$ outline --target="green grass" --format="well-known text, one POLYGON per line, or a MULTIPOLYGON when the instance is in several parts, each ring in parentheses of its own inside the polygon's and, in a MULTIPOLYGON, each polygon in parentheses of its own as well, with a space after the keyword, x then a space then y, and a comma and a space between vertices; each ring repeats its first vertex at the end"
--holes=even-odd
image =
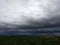
POLYGON ((0 45, 60 45, 60 37, 52 36, 25 36, 19 35, 21 36, 0 36, 0 45))

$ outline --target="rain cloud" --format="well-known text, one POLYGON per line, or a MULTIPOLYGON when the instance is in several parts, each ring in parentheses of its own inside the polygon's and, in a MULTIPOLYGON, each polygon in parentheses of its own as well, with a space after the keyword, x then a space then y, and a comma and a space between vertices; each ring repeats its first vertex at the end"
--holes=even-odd
POLYGON ((11 30, 15 31, 19 30, 55 30, 55 28, 59 30, 60 28, 60 5, 59 7, 60 3, 60 0, 0 0, 0 30, 11 30), (50 29, 48 29, 48 28, 49 28, 50 29))

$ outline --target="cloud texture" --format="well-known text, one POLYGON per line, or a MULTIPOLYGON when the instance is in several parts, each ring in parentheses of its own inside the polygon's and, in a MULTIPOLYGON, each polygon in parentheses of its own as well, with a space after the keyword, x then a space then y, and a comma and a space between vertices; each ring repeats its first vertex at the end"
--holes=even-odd
POLYGON ((52 29, 52 31, 55 30, 55 27, 57 31, 57 29, 60 30, 60 6, 59 6, 60 4, 60 0, 0 0, 0 28, 1 32, 3 30, 12 30, 10 31, 14 30, 12 31, 25 30, 45 30, 49 31, 47 30, 51 31, 52 29), (49 28, 50 29, 48 29, 48 28, 49 28))

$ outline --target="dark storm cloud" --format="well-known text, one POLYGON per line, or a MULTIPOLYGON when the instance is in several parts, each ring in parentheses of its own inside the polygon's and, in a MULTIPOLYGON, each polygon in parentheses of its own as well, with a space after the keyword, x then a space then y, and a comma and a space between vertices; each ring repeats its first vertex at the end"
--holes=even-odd
POLYGON ((33 29, 46 28, 51 28, 56 27, 60 27, 60 15, 57 16, 57 15, 53 17, 52 17, 49 19, 42 19, 42 21, 37 20, 37 21, 32 20, 28 20, 29 25, 28 23, 28 25, 17 26, 18 28, 25 29, 33 29))
POLYGON ((51 28, 56 27, 60 27, 60 8, 59 4, 60 6, 60 1, 58 0, 53 1, 55 0, 53 0, 49 3, 51 4, 47 4, 50 6, 46 7, 45 6, 45 10, 47 14, 46 13, 47 17, 46 18, 42 18, 42 21, 38 19, 39 20, 35 20, 29 19, 28 21, 29 25, 25 25, 19 26, 19 28, 26 29, 37 29, 41 28, 39 29, 44 28, 51 28))
MULTIPOLYGON (((47 30, 47 31, 50 30, 51 31, 53 30, 53 31, 58 29, 58 32, 60 30, 60 6, 59 5, 60 5, 60 1, 59 0, 51 0, 52 1, 48 0, 49 3, 47 3, 49 5, 45 6, 45 5, 42 8, 44 8, 44 10, 45 12, 43 12, 44 13, 44 15, 41 16, 41 17, 39 16, 39 14, 37 14, 38 16, 35 16, 35 14, 25 14, 25 13, 30 13, 27 11, 22 9, 21 11, 20 7, 17 2, 16 3, 13 1, 14 3, 12 3, 12 0, 9 3, 10 6, 8 6, 10 8, 6 9, 6 7, 5 8, 2 8, 4 5, 1 8, 3 9, 0 11, 0 13, 1 14, 0 17, 2 18, 0 19, 0 29, 3 32, 2 30, 5 30, 6 31, 10 30, 10 31, 29 30, 33 31, 33 30, 38 30, 34 32, 41 33, 41 32, 38 31, 43 31, 44 32, 44 30, 46 31, 47 30), (26 11, 26 12, 24 12, 24 14, 22 14, 20 15, 20 12, 22 12, 22 11, 26 11), (30 16, 30 15, 33 15, 33 16, 30 16), (10 10, 8 11, 8 9, 10 10), (3 12, 1 13, 1 11, 3 12), (5 16, 5 18, 3 16, 5 16), (16 17, 18 18, 16 19, 16 17), (22 18, 20 19, 20 17, 22 18), (38 17, 40 17, 39 19, 38 17), (17 24, 15 22, 17 22, 17 24), (26 15, 26 16, 23 16, 26 15), (12 5, 12 4, 14 4, 12 5), (18 12, 16 13, 16 12, 18 12), (45 13, 47 13, 45 14, 45 13), (6 16, 8 16, 6 17, 6 16), (45 17, 45 16, 47 16, 45 17), (13 21, 15 21, 13 22, 13 21), (12 3, 12 4, 11 4, 12 3), (17 4, 17 5, 16 5, 17 4), (44 7, 45 6, 45 7, 44 7), (16 7, 16 8, 15 7, 16 7), (10 11, 11 11, 11 12, 10 11), (25 20, 26 20, 26 21, 25 20), (11 24, 12 23, 12 24, 11 24), (16 25, 15 24, 16 24, 16 25)), ((44 4, 46 3, 47 0, 46 0, 44 4)), ((32 13, 35 9, 34 10, 32 9, 32 13)), ((25 4, 22 3, 23 5, 25 4)), ((2 2, 4 2, 2 1, 2 2)), ((19 4, 21 4, 19 3, 19 4)), ((34 13, 36 13, 34 12, 34 13)), ((1 0, 0 0, 1 1, 1 0)), ((15 0, 16 1, 16 0, 15 0)), ((4 3, 3 3, 4 4, 4 3)), ((35 3, 34 3, 35 4, 35 3)), ((1 5, 0 5, 1 6, 1 5)), ((7 5, 6 5, 7 6, 7 5)), ((34 8, 34 7, 33 7, 34 8)), ((31 12, 31 11, 30 11, 31 12)))

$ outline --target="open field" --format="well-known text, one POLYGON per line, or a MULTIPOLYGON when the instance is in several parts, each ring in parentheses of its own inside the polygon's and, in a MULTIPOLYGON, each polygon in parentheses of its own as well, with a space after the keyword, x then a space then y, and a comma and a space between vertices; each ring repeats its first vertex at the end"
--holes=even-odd
POLYGON ((56 36, 29 36, 25 35, 22 35, 18 36, 0 36, 0 45, 60 45, 60 37, 56 36))

